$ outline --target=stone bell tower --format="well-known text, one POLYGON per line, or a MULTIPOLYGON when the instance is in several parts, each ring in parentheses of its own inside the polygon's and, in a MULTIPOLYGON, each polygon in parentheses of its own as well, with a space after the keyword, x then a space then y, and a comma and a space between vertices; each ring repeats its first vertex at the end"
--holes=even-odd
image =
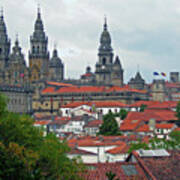
POLYGON ((31 82, 36 81, 47 78, 48 74, 49 55, 48 48, 48 38, 45 34, 43 24, 41 17, 40 8, 38 8, 37 18, 35 22, 33 35, 30 38, 30 45, 29 58, 29 62, 31 73, 31 82))

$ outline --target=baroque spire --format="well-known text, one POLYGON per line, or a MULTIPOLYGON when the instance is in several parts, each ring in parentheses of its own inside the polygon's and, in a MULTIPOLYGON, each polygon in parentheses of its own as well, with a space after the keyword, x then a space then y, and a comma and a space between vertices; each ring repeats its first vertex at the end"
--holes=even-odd
POLYGON ((49 59, 49 54, 47 46, 48 46, 48 39, 46 35, 45 34, 43 23, 41 17, 41 11, 39 6, 38 4, 37 13, 37 17, 35 22, 33 35, 30 37, 31 49, 30 53, 29 54, 29 58, 36 58, 49 59))
POLYGON ((4 20, 3 9, 4 8, 1 8, 0 15, 0 60, 6 62, 3 64, 7 64, 5 63, 7 62, 9 58, 10 48, 10 40, 8 38, 6 27, 4 20))
POLYGON ((110 34, 107 29, 107 19, 105 16, 104 20, 103 31, 100 38, 100 42, 99 53, 109 52, 109 53, 113 51, 112 47, 111 46, 111 38, 110 34))
POLYGON ((2 36, 2 32, 4 34, 6 34, 6 26, 4 20, 3 12, 3 8, 1 8, 0 15, 0 32, 2 36))

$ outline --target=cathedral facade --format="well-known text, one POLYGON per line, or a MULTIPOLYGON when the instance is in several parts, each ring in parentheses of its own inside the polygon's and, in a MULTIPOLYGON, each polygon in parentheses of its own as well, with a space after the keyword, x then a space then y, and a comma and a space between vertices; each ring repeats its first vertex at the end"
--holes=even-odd
POLYGON ((54 49, 53 54, 51 58, 48 50, 48 38, 45 33, 41 16, 40 10, 38 8, 37 18, 35 22, 34 28, 34 32, 30 38, 29 63, 29 68, 27 65, 19 43, 18 39, 17 37, 11 53, 11 44, 10 40, 8 36, 3 14, 1 14, 0 21, 0 83, 5 84, 14 85, 19 84, 23 85, 28 84, 42 80, 62 81, 64 78, 64 65, 61 60, 58 56, 57 48, 54 49))

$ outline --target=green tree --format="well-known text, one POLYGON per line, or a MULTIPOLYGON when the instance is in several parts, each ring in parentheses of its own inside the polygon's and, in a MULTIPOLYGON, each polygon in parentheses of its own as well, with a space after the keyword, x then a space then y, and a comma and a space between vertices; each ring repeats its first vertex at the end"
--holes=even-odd
POLYGON ((104 135, 120 135, 119 128, 117 122, 116 122, 114 114, 110 112, 111 113, 109 113, 104 116, 103 117, 103 124, 101 125, 99 134, 104 135))
POLYGON ((124 109, 121 109, 119 113, 119 117, 123 120, 125 119, 128 113, 128 111, 124 109))
POLYGON ((58 138, 53 134, 48 134, 47 136, 43 136, 43 132, 40 129, 33 126, 33 119, 26 115, 21 115, 13 113, 8 112, 4 106, 4 97, 0 96, 0 159, 0 179, 7 179, 12 180, 17 179, 28 180, 35 179, 39 180, 44 179, 52 180, 57 179, 77 180, 81 179, 79 174, 83 172, 84 166, 80 163, 75 160, 70 160, 66 155, 70 150, 65 142, 60 142, 58 138))
POLYGON ((118 178, 115 179, 116 175, 115 173, 112 173, 112 171, 108 171, 110 172, 106 172, 106 178, 107 176, 108 180, 119 180, 118 178))
POLYGON ((144 111, 147 107, 147 105, 143 104, 140 106, 140 110, 138 111, 143 112, 144 112, 144 111))
POLYGON ((147 144, 143 142, 139 142, 141 141, 135 143, 131 143, 130 147, 128 151, 130 154, 133 150, 144 149, 149 149, 149 148, 148 144, 147 144))
POLYGON ((179 101, 176 107, 176 116, 178 119, 176 123, 179 127, 180 125, 180 101, 179 101))

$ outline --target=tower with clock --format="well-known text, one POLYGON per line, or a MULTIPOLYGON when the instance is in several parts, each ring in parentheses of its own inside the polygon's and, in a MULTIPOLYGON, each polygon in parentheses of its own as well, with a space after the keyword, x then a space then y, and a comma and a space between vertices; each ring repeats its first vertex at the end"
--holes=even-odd
POLYGON ((111 45, 111 37, 109 31, 108 33, 107 25, 107 21, 105 17, 104 28, 103 26, 103 31, 100 38, 100 45, 98 51, 98 61, 95 68, 96 82, 100 84, 106 84, 121 85, 119 86, 123 85, 123 70, 121 66, 121 64, 115 62, 114 64, 113 60, 114 54, 111 45), (114 74, 114 70, 116 71, 114 74), (118 73, 118 77, 117 75, 118 73))

